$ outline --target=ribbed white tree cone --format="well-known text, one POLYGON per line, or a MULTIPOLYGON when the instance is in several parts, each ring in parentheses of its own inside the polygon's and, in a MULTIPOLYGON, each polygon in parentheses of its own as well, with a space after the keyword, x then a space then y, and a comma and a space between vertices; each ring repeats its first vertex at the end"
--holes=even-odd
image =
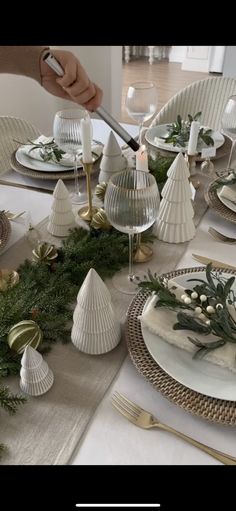
POLYGON ((104 283, 96 271, 92 267, 88 273, 81 287, 77 296, 77 302, 80 307, 88 311, 103 309, 111 303, 111 296, 109 291, 104 283))
POLYGON ((69 197, 69 193, 66 187, 61 179, 59 179, 55 187, 53 194, 54 199, 66 199, 69 197))
POLYGON ((167 176, 173 180, 178 180, 183 181, 181 180, 186 180, 190 175, 189 169, 185 159, 180 151, 176 157, 169 168, 167 172, 167 176))
POLYGON ((57 225, 49 221, 47 228, 48 232, 54 236, 63 237, 67 236, 69 233, 69 229, 73 228, 75 226, 75 222, 74 222, 71 224, 65 226, 57 225))
POLYGON ((167 222, 165 223, 181 224, 185 223, 192 219, 194 215, 194 210, 192 204, 190 200, 184 202, 176 203, 170 202, 163 198, 160 207, 158 215, 158 219, 167 222))
POLYGON ((67 226, 71 224, 75 223, 75 218, 73 213, 72 210, 68 211, 63 213, 61 213, 54 211, 52 211, 49 217, 50 222, 56 224, 56 225, 67 226))
POLYGON ((127 161, 125 157, 121 154, 117 156, 103 156, 100 166, 101 171, 110 173, 111 174, 124 170, 127 166, 127 161))
POLYGON ((187 179, 184 181, 173 181, 169 178, 166 182, 162 190, 161 195, 170 202, 183 202, 191 199, 192 195, 192 194, 189 181, 187 179))
POLYGON ((52 372, 47 363, 43 359, 42 355, 35 350, 35 349, 28 345, 25 349, 21 361, 22 366, 20 372, 21 379, 20 382, 20 388, 25 392, 30 395, 35 396, 43 394, 49 390, 53 383, 54 377, 52 372))
POLYGON ((120 341, 121 335, 121 328, 119 323, 115 322, 112 328, 105 332, 97 333, 90 333, 82 331, 79 326, 73 325, 71 339, 76 348, 85 353, 93 355, 97 355, 106 353, 110 351, 116 347, 120 341))
POLYGON ((78 327, 80 330, 95 334, 104 332, 112 328, 117 320, 111 304, 111 303, 102 309, 92 310, 88 310, 84 309, 78 305, 76 307, 73 315, 73 319, 74 325, 78 327))
POLYGON ((70 198, 66 198, 68 199, 58 199, 53 201, 52 208, 51 206, 52 211, 59 213, 64 213, 72 210, 72 204, 70 198))
POLYGON ((178 243, 187 241, 192 240, 194 236, 196 231, 193 221, 191 219, 189 222, 182 224, 172 224, 161 221, 163 220, 158 220, 156 231, 158 238, 163 241, 171 243, 178 243))
POLYGON ((113 132, 114 131, 110 131, 110 133, 107 142, 104 147, 103 151, 103 155, 108 156, 115 156, 120 155, 122 154, 121 149, 113 132))

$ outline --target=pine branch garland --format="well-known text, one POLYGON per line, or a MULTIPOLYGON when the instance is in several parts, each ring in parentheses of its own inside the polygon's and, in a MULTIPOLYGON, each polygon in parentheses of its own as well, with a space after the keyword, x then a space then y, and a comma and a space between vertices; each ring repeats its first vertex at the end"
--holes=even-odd
POLYGON ((11 393, 8 387, 1 385, 0 388, 0 406, 8 412, 8 413, 13 414, 15 413, 19 405, 25 403, 27 399, 23 396, 16 394, 11 393))

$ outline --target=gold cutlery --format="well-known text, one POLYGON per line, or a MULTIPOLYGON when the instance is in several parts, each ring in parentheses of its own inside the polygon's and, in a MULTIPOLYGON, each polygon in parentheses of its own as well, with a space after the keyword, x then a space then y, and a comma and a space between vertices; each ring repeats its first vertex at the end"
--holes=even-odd
POLYGON ((192 445, 199 448, 204 452, 210 455, 222 463, 226 465, 236 465, 236 458, 232 456, 226 454, 214 449, 174 429, 167 425, 160 422, 149 412, 143 409, 138 405, 131 401, 123 395, 117 392, 116 391, 112 398, 112 403, 115 408, 124 416, 130 421, 134 424, 140 427, 145 429, 158 428, 167 432, 172 433, 176 436, 186 441, 192 445))
POLYGON ((236 243, 236 238, 230 237, 229 237, 218 231, 212 227, 209 227, 208 232, 212 237, 219 241, 225 242, 228 243, 236 243))
POLYGON ((53 190, 51 190, 44 188, 37 187, 29 185, 26 185, 18 183, 2 180, 0 178, 0 185, 10 186, 18 188, 26 189, 34 191, 37 191, 41 193, 45 193, 52 194, 53 192, 53 190))
POLYGON ((14 220, 18 218, 24 214, 25 212, 25 211, 18 213, 13 213, 8 210, 5 210, 4 213, 7 217, 8 219, 13 221, 14 220))
POLYGON ((223 262, 212 259, 208 257, 203 256, 196 254, 192 254, 192 257, 199 262, 203 264, 207 264, 212 263, 212 265, 218 268, 225 269, 229 269, 236 270, 236 266, 231 265, 223 262))

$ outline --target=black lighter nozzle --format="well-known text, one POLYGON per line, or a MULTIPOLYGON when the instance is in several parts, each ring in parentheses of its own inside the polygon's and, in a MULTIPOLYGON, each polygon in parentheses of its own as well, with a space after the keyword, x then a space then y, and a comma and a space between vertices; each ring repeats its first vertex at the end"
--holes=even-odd
POLYGON ((141 147, 140 146, 136 140, 132 138, 126 143, 135 151, 139 151, 137 150, 141 147))

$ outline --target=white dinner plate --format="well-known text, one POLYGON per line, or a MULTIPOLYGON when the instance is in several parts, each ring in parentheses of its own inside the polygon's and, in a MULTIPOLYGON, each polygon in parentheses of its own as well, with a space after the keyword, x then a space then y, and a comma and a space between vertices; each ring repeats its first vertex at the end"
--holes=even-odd
MULTIPOLYGON (((222 189, 222 187, 221 187, 217 189, 216 192, 219 199, 225 206, 236 213, 236 203, 234 203, 228 199, 222 196, 220 196, 220 193, 222 189)), ((236 192, 236 184, 235 186, 235 194, 236 192)), ((234 186, 233 184, 232 186, 234 186)))
MULTIPOLYGON (((147 129, 146 134, 145 132, 145 137, 148 143, 153 146, 167 151, 176 152, 184 152, 187 150, 188 142, 185 147, 175 146, 169 143, 165 143, 161 137, 168 135, 167 124, 163 124, 161 125, 157 125, 151 128, 147 129)), ((220 147, 224 144, 225 139, 223 135, 218 131, 212 131, 211 137, 213 138, 214 142, 214 146, 216 149, 220 147)), ((200 141, 197 147, 198 152, 201 152, 202 149, 208 147, 206 144, 200 141)), ((210 128, 204 127, 205 130, 210 128)))
MULTIPOLYGON (((192 353, 188 352, 169 343, 157 335, 150 332, 147 327, 142 326, 142 333, 145 344, 152 357, 164 371, 180 383, 193 390, 200 393, 214 398, 232 401, 236 401, 236 373, 229 370, 203 360, 197 360, 192 358, 192 353)), ((205 272, 193 273, 188 273, 173 278, 178 284, 186 288, 190 288, 195 284, 187 281, 190 278, 196 278, 205 279, 205 272)), ((147 306, 152 297, 149 297, 145 305, 147 306)), ((224 274, 228 279, 231 274, 224 274)), ((236 291, 236 284, 234 283, 234 288, 236 291)))

